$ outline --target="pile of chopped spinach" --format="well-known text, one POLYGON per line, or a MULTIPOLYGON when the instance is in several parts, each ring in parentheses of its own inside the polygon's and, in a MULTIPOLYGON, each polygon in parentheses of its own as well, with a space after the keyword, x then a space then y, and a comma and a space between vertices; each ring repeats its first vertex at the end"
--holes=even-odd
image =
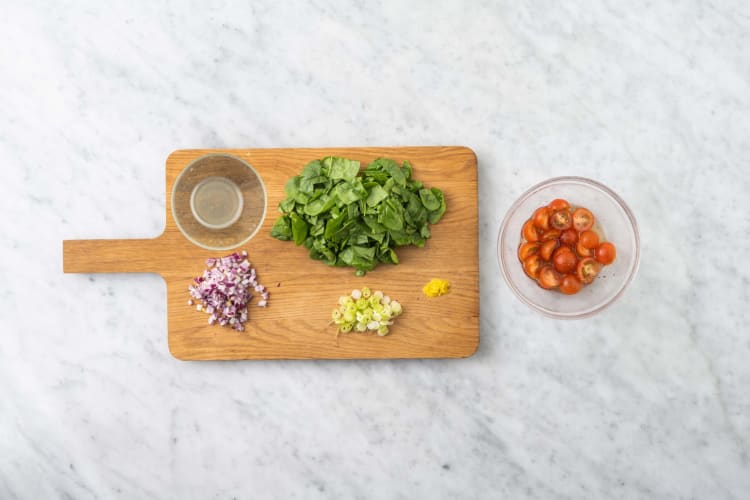
POLYGON ((379 262, 398 264, 398 258, 393 248, 411 244, 422 248, 430 234, 429 224, 436 224, 446 211, 444 193, 436 188, 427 189, 420 181, 412 179, 412 166, 407 160, 400 166, 392 159, 378 158, 361 171, 359 161, 335 157, 309 162, 303 169, 301 175, 291 178, 285 185, 286 198, 278 204, 281 215, 271 229, 271 236, 280 240, 292 240, 308 249, 310 257, 332 266, 352 266, 359 276, 375 268, 379 262))

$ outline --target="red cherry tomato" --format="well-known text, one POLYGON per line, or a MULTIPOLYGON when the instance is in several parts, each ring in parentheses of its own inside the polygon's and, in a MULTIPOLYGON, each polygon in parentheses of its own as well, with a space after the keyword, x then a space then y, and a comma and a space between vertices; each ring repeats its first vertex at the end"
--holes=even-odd
POLYGON ((535 226, 540 230, 545 231, 549 229, 549 220, 550 210, 546 207, 539 207, 534 213, 532 217, 535 226))
POLYGON ((565 274, 573 272, 576 268, 578 261, 576 256, 570 248, 566 246, 562 246, 555 250, 553 254, 552 261, 555 269, 559 272, 565 274))
POLYGON ((548 204, 548 206, 551 210, 552 211, 567 210, 571 207, 568 201, 563 199, 556 199, 554 200, 548 204))
POLYGON ((557 240, 561 235, 561 231, 556 229, 551 229, 541 234, 540 239, 542 241, 553 240, 551 239, 557 240))
POLYGON ((537 279, 539 273, 539 269, 542 267, 543 263, 539 255, 529 255, 523 262, 523 268, 527 275, 533 279, 537 279))
POLYGON ((548 261, 550 260, 553 252, 559 245, 558 239, 549 239, 542 242, 540 247, 539 254, 543 260, 548 261))
POLYGON ((558 210, 551 215, 549 219, 549 223, 552 228, 560 230, 565 230, 571 227, 572 223, 572 218, 570 212, 567 210, 558 210))
POLYGON ((556 287, 560 285, 561 275, 550 265, 545 265, 539 269, 538 277, 537 281, 541 287, 547 289, 551 289, 556 287))
POLYGON ((580 233, 580 242, 582 246, 588 249, 594 249, 599 246, 599 238, 598 234, 592 231, 588 230, 589 231, 584 231, 580 233))
POLYGON ((564 275, 560 283, 560 288, 559 288, 562 293, 570 295, 578 293, 582 287, 582 283, 575 274, 568 274, 564 275))
POLYGON ((580 232, 589 230, 593 225, 595 220, 593 215, 590 211, 586 209, 581 207, 576 209, 573 213, 572 217, 573 221, 573 227, 580 232))
POLYGON ((580 261, 577 266, 576 271, 578 277, 582 283, 587 284, 591 283, 599 272, 602 265, 592 258, 588 257, 590 258, 585 258, 580 261))
POLYGON ((579 238, 579 234, 574 228, 570 228, 564 231, 563 231, 560 237, 560 243, 570 246, 575 246, 579 238))
POLYGON ((540 236, 531 219, 530 219, 523 225, 522 232, 522 236, 526 241, 530 242, 534 242, 539 241, 540 236))
POLYGON ((523 262, 525 259, 531 255, 538 254, 540 249, 540 243, 536 242, 528 242, 521 244, 519 248, 518 253, 519 260, 523 262))
POLYGON ((598 262, 602 264, 608 265, 612 263, 616 258, 616 249, 613 243, 608 242, 604 242, 596 249, 595 253, 595 257, 598 262))
POLYGON ((593 257, 595 252, 591 249, 587 248, 583 246, 581 241, 579 239, 579 241, 576 246, 576 253, 577 253, 579 257, 583 258, 588 257, 593 257))

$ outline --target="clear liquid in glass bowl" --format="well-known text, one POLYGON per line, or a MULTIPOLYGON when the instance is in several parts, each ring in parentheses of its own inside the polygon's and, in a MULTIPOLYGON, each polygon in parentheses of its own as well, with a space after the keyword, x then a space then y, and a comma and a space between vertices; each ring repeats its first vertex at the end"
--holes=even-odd
POLYGON ((213 176, 202 180, 192 191, 190 203, 193 214, 200 223, 211 229, 222 229, 230 226, 239 219, 242 212, 243 204, 242 192, 236 183, 225 177, 213 176))

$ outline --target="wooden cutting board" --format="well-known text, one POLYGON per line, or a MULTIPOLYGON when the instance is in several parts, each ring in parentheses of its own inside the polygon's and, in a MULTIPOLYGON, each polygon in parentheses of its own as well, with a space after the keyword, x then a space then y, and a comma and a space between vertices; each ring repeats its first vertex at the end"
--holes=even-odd
POLYGON ((167 285, 168 345, 174 357, 185 360, 362 358, 437 358, 468 357, 478 349, 479 337, 477 161, 473 151, 464 147, 396 147, 380 148, 181 150, 173 152, 166 161, 166 226, 162 235, 153 239, 94 240, 67 240, 63 242, 63 266, 66 273, 144 272, 161 274, 167 285), (397 249, 400 265, 381 265, 363 277, 356 277, 352 268, 335 268, 310 259, 305 248, 270 237, 269 232, 278 215, 277 206, 284 197, 284 183, 299 173, 307 162, 331 155, 354 159, 365 164, 380 156, 400 161, 409 160, 413 166, 413 177, 430 187, 443 189, 448 209, 440 223, 431 226, 432 235, 424 248, 404 247, 397 249), (259 232, 238 250, 246 250, 260 280, 271 292, 268 308, 249 306, 250 319, 244 332, 206 324, 207 316, 188 304, 187 286, 204 271, 206 258, 232 252, 211 252, 189 242, 178 229, 171 212, 170 194, 177 175, 194 159, 210 153, 232 154, 250 163, 262 178, 267 192, 267 215, 259 232), (336 327, 329 324, 331 310, 335 308, 339 297, 366 285, 401 301, 404 311, 386 337, 356 333, 336 336, 336 327), (451 293, 430 299, 422 294, 423 285, 436 276, 451 281, 451 293))

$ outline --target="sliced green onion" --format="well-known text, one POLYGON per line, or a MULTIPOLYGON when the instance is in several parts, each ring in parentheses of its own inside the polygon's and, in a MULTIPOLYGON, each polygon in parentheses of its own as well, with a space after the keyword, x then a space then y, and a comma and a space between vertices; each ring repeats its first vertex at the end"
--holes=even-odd
POLYGON ((341 296, 338 301, 339 307, 331 311, 332 322, 336 324, 340 333, 348 333, 352 331, 361 332, 374 332, 381 336, 388 335, 394 319, 401 314, 403 310, 400 303, 379 291, 373 291, 367 287, 357 290, 353 290, 349 295, 341 296))

